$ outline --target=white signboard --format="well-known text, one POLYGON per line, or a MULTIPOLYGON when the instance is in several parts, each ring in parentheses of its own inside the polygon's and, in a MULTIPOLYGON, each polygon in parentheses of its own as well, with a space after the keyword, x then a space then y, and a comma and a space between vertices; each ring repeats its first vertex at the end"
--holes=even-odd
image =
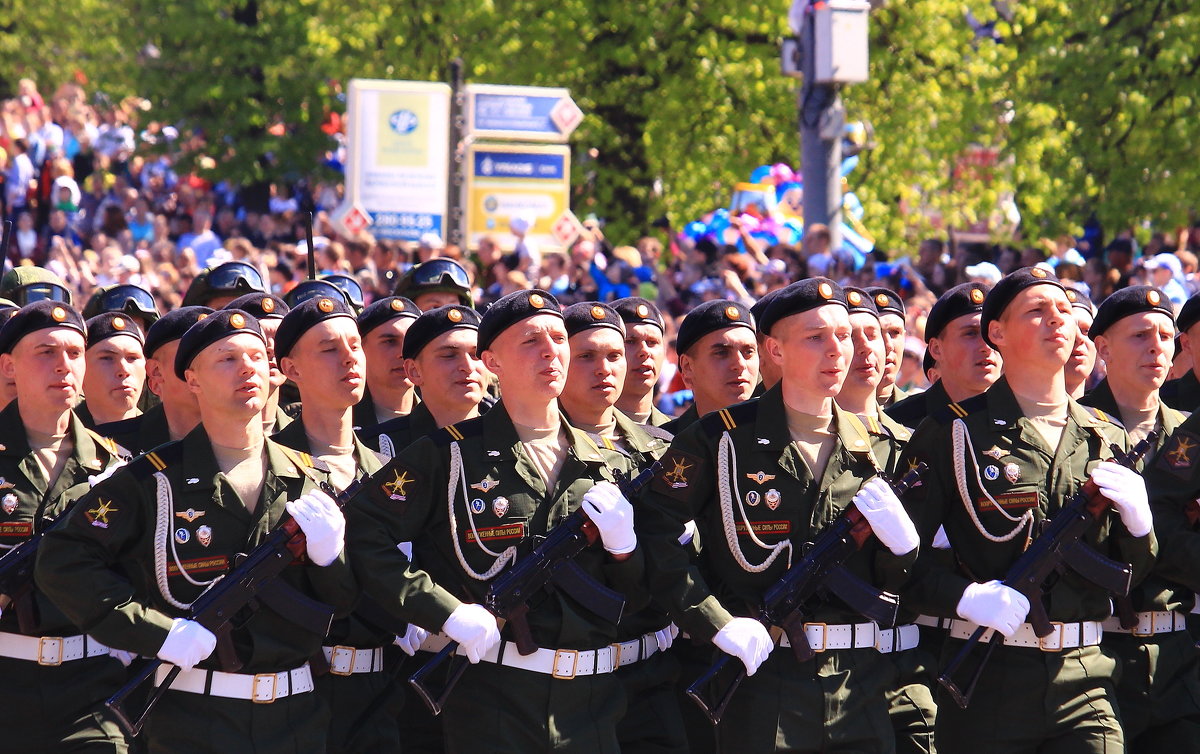
POLYGON ((565 142, 584 117, 582 111, 564 88, 471 84, 466 86, 468 110, 468 132, 477 139, 565 142))

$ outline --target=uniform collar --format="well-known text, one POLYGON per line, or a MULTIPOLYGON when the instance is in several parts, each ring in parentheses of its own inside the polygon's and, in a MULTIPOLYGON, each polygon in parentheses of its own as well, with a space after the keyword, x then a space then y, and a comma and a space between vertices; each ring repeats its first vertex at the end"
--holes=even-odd
MULTIPOLYGON (((282 446, 307 454, 311 454, 311 446, 305 429, 303 413, 299 418, 291 422, 282 430, 270 436, 269 440, 276 444, 275 450, 282 446)), ((379 456, 370 448, 361 442, 357 433, 352 433, 352 442, 356 463, 363 472, 369 474, 379 469, 383 465, 378 461, 379 456)), ((280 456, 287 462, 276 466, 274 457, 269 458, 272 469, 276 469, 277 475, 288 476, 303 475, 298 469, 295 474, 283 474, 279 469, 294 468, 294 464, 284 451, 279 451, 280 456)), ((272 452, 269 446, 268 453, 272 452)))
MULTIPOLYGON (((792 439, 787 423, 787 408, 782 397, 782 381, 766 391, 758 400, 755 424, 756 445, 759 450, 771 450, 782 451, 791 445, 792 439)), ((852 453, 865 453, 870 451, 870 443, 861 420, 842 409, 833 401, 833 415, 839 446, 852 453)))
POLYGON ((948 405, 952 402, 940 378, 932 384, 927 390, 920 394, 925 398, 927 409, 927 416, 932 414, 948 405))
MULTIPOLYGON (((1002 429, 1017 426, 1019 420, 1025 418, 1006 378, 1002 376, 985 392, 989 421, 993 429, 1002 429)), ((1067 397, 1068 417, 1081 427, 1103 427, 1106 423, 1094 416, 1073 399, 1067 397)))
POLYGON ((1113 416, 1119 421, 1124 421, 1120 414, 1119 408, 1106 377, 1095 388, 1084 395, 1079 401, 1082 405, 1094 407, 1113 416))
MULTIPOLYGON (((11 403, 0 412, 0 426, 5 428, 5 442, 0 443, 0 456, 23 458, 31 453, 27 435, 19 410, 18 402, 15 398, 11 403)), ((105 448, 99 448, 96 439, 72 411, 67 430, 73 445, 72 455, 79 459, 100 459, 101 454, 107 456, 116 455, 105 448)), ((102 460, 100 468, 105 465, 102 460)))
MULTIPOLYGON (((521 442, 511 418, 501 400, 481 417, 485 450, 489 453, 506 449, 515 449, 521 442)), ((571 426, 560 411, 559 416, 561 424, 567 433, 567 439, 570 452, 578 459, 585 462, 604 463, 605 459, 596 445, 585 433, 571 426)))

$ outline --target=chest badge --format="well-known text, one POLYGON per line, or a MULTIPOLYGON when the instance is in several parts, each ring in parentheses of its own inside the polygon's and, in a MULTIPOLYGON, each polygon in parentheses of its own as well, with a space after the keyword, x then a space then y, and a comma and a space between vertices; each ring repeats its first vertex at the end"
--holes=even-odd
POLYGON ((174 531, 174 539, 179 544, 186 544, 191 538, 191 534, 188 529, 181 527, 174 531))
POLYGON ((187 510, 175 513, 175 516, 182 519, 188 523, 192 523, 199 518, 205 516, 206 512, 202 510, 198 511, 192 508, 188 508, 187 510))
POLYGON ((499 496, 493 500, 492 505, 493 514, 498 518, 504 517, 509 510, 510 506, 509 502, 505 496, 499 496))
POLYGON ((767 474, 764 470, 752 473, 747 473, 745 477, 761 485, 774 479, 776 475, 767 474))
POLYGON ((18 500, 15 494, 10 493, 5 495, 0 500, 0 509, 2 509, 4 513, 10 515, 15 512, 18 506, 18 500))
POLYGON ((664 475, 664 479, 668 482, 671 488, 676 489, 683 489, 688 487, 689 483, 686 472, 692 466, 681 459, 673 459, 674 467, 664 475))
POLYGON ((384 491, 388 494, 390 499, 402 502, 406 500, 406 485, 415 480, 407 476, 407 471, 399 472, 394 472, 394 480, 383 485, 384 491))
POLYGON ((210 526, 203 525, 197 528, 196 533, 197 541, 204 547, 210 546, 212 539, 212 531, 210 526))
POLYGON ((983 451, 982 455, 998 460, 1006 453, 997 446, 993 446, 991 449, 983 451))
POLYGON ((1004 474, 1006 479, 1011 483, 1016 483, 1020 477, 1020 467, 1015 463, 1007 463, 1004 468, 1004 474))
POLYGON ((474 489, 486 494, 498 486, 499 482, 486 477, 478 483, 470 485, 471 489, 474 489))
POLYGON ((471 512, 477 515, 482 514, 487 506, 482 498, 475 498, 470 501, 470 508, 471 512))
POLYGON ((998 479, 1000 472, 999 468, 995 465, 989 465, 984 468, 983 473, 984 478, 990 481, 998 479))
POLYGON ((781 493, 776 489, 772 488, 766 492, 765 496, 764 496, 767 507, 771 510, 777 510, 781 502, 781 493))
POLYGON ((8 481, 5 477, 0 476, 0 490, 5 489, 9 489, 15 487, 15 484, 8 481))
POLYGON ((751 490, 746 493, 745 499, 747 504, 751 506, 757 506, 761 500, 761 496, 759 492, 754 490, 751 490))

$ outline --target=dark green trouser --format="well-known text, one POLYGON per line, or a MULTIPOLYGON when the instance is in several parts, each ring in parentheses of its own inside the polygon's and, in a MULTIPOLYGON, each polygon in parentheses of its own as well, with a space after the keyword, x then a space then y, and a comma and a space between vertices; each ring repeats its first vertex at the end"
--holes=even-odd
POLYGON ((389 675, 394 659, 389 656, 383 671, 340 676, 327 673, 314 680, 316 693, 325 699, 331 716, 327 739, 327 754, 396 754, 401 751, 399 727, 398 721, 404 699, 400 685, 407 685, 404 677, 390 681, 389 675), (361 720, 361 715, 374 705, 375 711, 365 720, 361 720), (385 696, 385 701, 376 705, 376 700, 385 696))
POLYGON ((1102 644, 1119 659, 1121 669, 1117 686, 1117 697, 1128 750, 1136 754, 1168 751, 1172 754, 1187 754, 1200 752, 1200 653, 1187 630, 1143 638, 1117 633, 1106 633, 1102 644))
POLYGON ((626 708, 624 687, 614 673, 557 680, 550 675, 482 662, 467 669, 448 700, 443 714, 447 753, 453 754, 536 754, 540 752, 575 752, 593 754, 619 754, 616 727, 626 708))
POLYGON ((243 754, 323 754, 326 750, 326 741, 330 721, 328 708, 321 696, 313 692, 291 695, 267 704, 259 704, 249 700, 223 698, 177 691, 167 691, 149 718, 143 735, 149 751, 155 754, 243 754))
POLYGON ((813 660, 799 664, 791 649, 778 647, 753 677, 746 678, 732 700, 718 729, 720 751, 732 754, 756 754, 768 752, 866 752, 890 754, 895 751, 894 736, 884 691, 897 685, 897 668, 890 658, 872 649, 832 650, 817 654, 813 660))
POLYGON ((899 675, 899 687, 886 692, 898 754, 935 754, 935 724, 937 708, 934 697, 937 664, 941 645, 947 635, 944 629, 920 626, 921 642, 917 648, 889 655, 896 664, 899 675))
POLYGON ((676 640, 668 653, 676 657, 680 667, 678 680, 675 689, 675 695, 686 732, 689 754, 714 754, 717 749, 716 731, 709 720, 691 698, 686 695, 686 689, 709 668, 718 651, 711 643, 698 644, 682 634, 676 640))
POLYGON ((126 671, 119 661, 105 655, 62 663, 57 666, 41 666, 34 662, 0 657, 0 709, 4 710, 0 727, 0 751, 47 754, 124 754, 129 750, 126 741, 115 721, 102 707, 102 702, 125 682, 126 671))
POLYGON ((675 689, 679 674, 679 661, 669 653, 658 652, 647 659, 621 669, 616 673, 624 685, 627 701, 627 710, 616 728, 622 754, 689 754, 687 737, 675 689))
MULTIPOLYGON (((936 730, 940 754, 1001 754, 1035 752, 1039 754, 1124 754, 1124 741, 1115 702, 1114 673, 1117 665, 1112 653, 1101 647, 1087 647, 1054 652, 997 645, 977 684, 969 707, 963 711, 946 694, 940 694, 936 730)), ((942 653, 943 666, 963 644, 963 640, 948 639, 942 653)))
POLYGON ((404 754, 444 754, 445 745, 442 722, 443 718, 434 716, 421 698, 409 684, 408 679, 411 675, 426 664, 434 657, 434 653, 418 651, 401 672, 398 681, 403 690, 403 711, 399 718, 399 728, 404 754))

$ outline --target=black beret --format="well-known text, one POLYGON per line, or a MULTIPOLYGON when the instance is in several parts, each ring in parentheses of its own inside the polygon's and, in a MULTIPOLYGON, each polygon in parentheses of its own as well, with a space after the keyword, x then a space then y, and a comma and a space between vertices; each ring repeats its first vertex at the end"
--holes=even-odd
POLYGON ((403 359, 415 359, 425 347, 435 339, 448 332, 458 329, 466 329, 479 330, 481 319, 479 313, 473 309, 462 305, 448 305, 422 313, 410 327, 405 336, 403 346, 403 359))
POLYGON ((393 296, 377 300, 363 310, 357 317, 357 323, 360 334, 364 337, 370 332, 379 326, 395 319, 406 318, 416 319, 420 317, 422 312, 413 302, 406 298, 397 296, 393 296))
POLYGON ((572 336, 587 330, 599 328, 610 328, 625 336, 625 327, 622 318, 614 308, 608 305, 597 302, 580 302, 572 305, 563 310, 563 315, 566 325, 568 336, 572 336))
POLYGON ((754 330, 754 320, 748 308, 737 302, 719 299, 707 301, 692 309, 685 317, 678 329, 676 349, 678 354, 683 355, 703 337, 713 332, 734 327, 746 327, 754 330))
POLYGON ((877 319, 880 315, 880 312, 875 304, 872 296, 864 289, 853 287, 846 287, 844 290, 846 295, 846 299, 849 313, 864 313, 874 315, 877 319))
POLYGON ((1174 325, 1175 320, 1171 302, 1161 290, 1153 286, 1130 286, 1116 291, 1106 298, 1097 309, 1094 320, 1088 334, 1093 339, 1103 334, 1116 322, 1126 317, 1144 312, 1155 312, 1167 316, 1174 325))
POLYGON ((931 351, 927 348, 922 358, 922 372, 928 377, 930 370, 936 366, 935 360, 932 355, 931 351))
POLYGON ((897 315, 903 318, 906 314, 905 304, 897 293, 885 287, 869 287, 864 290, 871 295, 880 315, 893 314, 897 315))
POLYGON ((959 317, 981 312, 990 286, 976 282, 968 282, 956 286, 948 290, 934 303, 926 319, 925 332, 926 341, 939 336, 946 326, 959 317))
POLYGON ((333 318, 344 317, 354 320, 354 313, 344 297, 340 296, 322 296, 306 300, 292 308, 280 324, 274 339, 274 352, 278 362, 287 357, 301 337, 310 329, 321 322, 333 318))
POLYGON ((106 339, 120 335, 131 336, 144 346, 145 338, 138 322, 123 312, 104 312, 86 320, 87 336, 87 347, 90 348, 106 339))
POLYGON ((1073 308, 1077 308, 1085 311, 1094 316, 1096 313, 1096 307, 1089 297, 1081 292, 1073 288, 1067 287, 1066 290, 1067 297, 1073 308))
POLYGON ((1177 319, 1177 328, 1180 333, 1186 332, 1195 324, 1200 321, 1200 293, 1189 298, 1183 305, 1177 319))
POLYGON ((1027 267, 1013 271, 1001 279, 988 293, 983 306, 981 320, 981 333, 984 340, 991 346, 995 348, 988 335, 989 324, 999 319, 1010 302, 1024 290, 1033 286, 1046 284, 1052 285, 1065 292, 1065 288, 1054 273, 1040 267, 1027 267))
POLYGON ((223 309, 239 310, 247 313, 259 320, 277 318, 281 319, 290 311, 290 307, 280 298, 271 294, 262 292, 255 292, 240 297, 225 305, 223 309))
POLYGON ((845 291, 835 281, 822 277, 816 277, 797 281, 782 289, 778 293, 766 308, 759 326, 763 333, 769 335, 775 323, 788 316, 805 312, 825 305, 834 304, 848 308, 845 291))
POLYGON ((181 380, 185 379, 185 371, 189 368, 198 354, 211 345, 227 337, 242 333, 247 333, 255 335, 266 344, 260 325, 255 318, 239 310, 223 310, 215 312, 196 323, 184 333, 177 352, 174 365, 176 376, 181 380))
POLYGON ((146 334, 144 351, 147 358, 152 358, 155 352, 164 345, 173 341, 179 340, 190 327, 209 315, 213 313, 214 309, 204 306, 185 306, 168 312, 151 325, 146 334))
POLYGON ((775 297, 785 289, 783 288, 778 288, 768 292, 758 299, 750 308, 750 312, 756 325, 759 334, 765 334, 761 329, 762 323, 766 310, 775 297))
POLYGON ((646 299, 638 297, 626 297, 613 301, 611 306, 626 324, 631 325, 649 324, 656 326, 661 330, 665 331, 665 323, 662 313, 654 303, 646 299))
POLYGON ((479 330, 478 353, 488 350, 497 336, 511 326, 527 318, 542 314, 552 314, 561 318, 562 314, 560 305, 553 295, 540 289, 518 291, 503 297, 491 305, 482 316, 479 330))
POLYGON ((62 302, 50 300, 40 300, 27 305, 16 311, 0 328, 0 353, 10 353, 18 342, 27 334, 44 329, 63 327, 75 330, 86 338, 86 327, 80 313, 70 305, 62 302))

